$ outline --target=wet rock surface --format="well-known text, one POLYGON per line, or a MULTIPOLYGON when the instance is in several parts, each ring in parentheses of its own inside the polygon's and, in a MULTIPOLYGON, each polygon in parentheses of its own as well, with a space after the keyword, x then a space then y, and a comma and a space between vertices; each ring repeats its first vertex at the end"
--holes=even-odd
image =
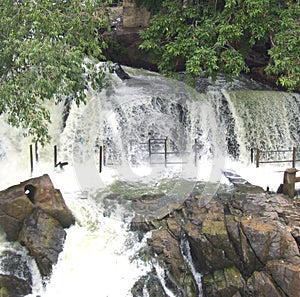
MULTIPOLYGON (((47 278, 51 273, 52 267, 57 261, 59 254, 62 250, 66 235, 64 228, 70 227, 75 221, 73 216, 66 204, 59 190, 55 189, 48 175, 43 176, 31 179, 0 192, 0 227, 4 233, 8 241, 14 241, 18 242, 26 248, 31 256, 35 261, 42 276, 47 278)), ((32 281, 30 272, 25 259, 21 259, 19 254, 9 251, 4 251, 1 256, 0 273, 0 290, 1 296, 24 296, 31 293, 32 281)))
POLYGON ((0 256, 0 296, 23 296, 29 294, 31 291, 32 281, 32 277, 26 259, 23 258, 22 255, 17 253, 13 251, 8 250, 2 252, 0 256))
MULTIPOLYGON (((171 208, 170 212, 162 216, 142 221, 139 226, 136 220, 132 225, 133 229, 145 232, 153 229, 151 237, 148 242, 155 259, 164 269, 168 280, 169 288, 177 296, 200 296, 191 269, 182 256, 182 240, 188 241, 193 262, 196 271, 202 274, 202 295, 208 297, 220 296, 224 297, 279 296, 298 297, 300 290, 300 265, 299 242, 300 218, 300 202, 296 199, 291 199, 284 195, 265 193, 261 188, 245 183, 239 183, 232 193, 219 193, 214 196, 204 196, 199 193, 192 193, 176 208, 171 208), (186 288, 182 290, 177 288, 186 288)), ((144 196, 140 202, 146 204, 144 196)), ((156 197, 149 198, 151 204, 156 197)), ((150 297, 155 296, 148 291, 150 297)))

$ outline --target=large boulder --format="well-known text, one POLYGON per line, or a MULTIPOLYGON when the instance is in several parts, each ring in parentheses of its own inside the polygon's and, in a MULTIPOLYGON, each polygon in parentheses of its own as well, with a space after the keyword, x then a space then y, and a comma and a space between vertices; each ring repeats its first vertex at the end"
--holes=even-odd
POLYGON ((45 175, 25 181, 19 185, 20 188, 25 190, 29 199, 37 206, 38 206, 51 216, 59 221, 63 228, 67 228, 74 224, 74 218, 71 212, 67 206, 59 189, 55 189, 49 176, 46 173, 45 175))
POLYGON ((18 235, 24 220, 32 213, 33 209, 37 206, 44 210, 47 213, 59 221, 63 228, 67 228, 73 224, 75 220, 71 212, 67 206, 59 190, 55 189, 48 175, 44 175, 40 177, 30 179, 0 192, 0 227, 5 232, 6 236, 9 241, 14 241, 18 239, 18 235))
POLYGON ((30 215, 33 210, 34 206, 32 202, 28 198, 25 194, 24 187, 20 186, 14 186, 0 192, 0 225, 1 229, 5 232, 6 236, 9 241, 13 241, 17 240, 19 232, 22 226, 24 219, 30 215))
MULTIPOLYGON (((62 250, 66 235, 64 228, 71 226, 75 221, 73 216, 66 204, 60 191, 55 189, 48 175, 44 175, 40 177, 30 179, 0 192, 0 227, 5 234, 8 241, 18 241, 28 249, 30 254, 36 262, 42 276, 49 276, 52 270, 52 267, 57 261, 59 254, 62 250)), ((0 275, 0 290, 1 296, 24 296, 30 293, 32 284, 31 276, 28 267, 20 260, 18 255, 10 256, 8 261, 5 253, 1 255, 0 275)))
POLYGON ((25 220, 22 228, 19 235, 19 240, 21 244, 26 246, 30 252, 30 253, 35 259, 39 269, 42 275, 46 276, 50 275, 52 269, 52 265, 56 263, 60 252, 63 250, 63 246, 66 235, 65 231, 58 221, 45 212, 40 208, 35 208, 32 214, 25 220))

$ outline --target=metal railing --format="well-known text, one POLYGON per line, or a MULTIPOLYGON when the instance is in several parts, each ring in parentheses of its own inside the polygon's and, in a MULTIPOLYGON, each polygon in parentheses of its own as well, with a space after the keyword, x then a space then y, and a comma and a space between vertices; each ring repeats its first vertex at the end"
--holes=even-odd
MULTIPOLYGON (((179 160, 171 160, 170 156, 182 156, 192 153, 187 151, 180 151, 176 148, 176 144, 168 137, 164 138, 151 138, 143 145, 147 145, 147 149, 149 157, 149 161, 150 165, 159 164, 164 164, 165 166, 173 164, 183 164, 188 163, 181 159, 179 160), (163 161, 157 161, 153 160, 153 155, 163 155, 164 157, 163 161)), ((109 157, 107 153, 107 149, 105 145, 100 145, 98 154, 99 162, 98 160, 99 169, 99 173, 103 172, 103 167, 111 165, 114 165, 114 163, 108 161, 109 157)), ((30 161, 30 169, 32 175, 34 168, 34 164, 37 164, 39 160, 38 142, 36 141, 35 143, 30 145, 29 149, 30 161)), ((53 145, 54 168, 58 167, 62 168, 69 163, 67 162, 58 161, 58 145, 53 145)), ((192 150, 195 156, 195 163, 196 165, 199 153, 197 148, 198 144, 196 138, 192 150)))
POLYGON ((255 149, 251 148, 251 153, 250 160, 251 158, 251 163, 256 163, 256 167, 258 168, 260 164, 273 163, 291 163, 291 164, 293 168, 296 166, 296 162, 300 162, 300 159, 297 159, 297 152, 299 152, 296 147, 293 147, 293 149, 279 150, 265 150, 255 149), (263 158, 266 154, 271 155, 281 154, 291 153, 291 158, 285 159, 273 159, 267 160, 263 158))

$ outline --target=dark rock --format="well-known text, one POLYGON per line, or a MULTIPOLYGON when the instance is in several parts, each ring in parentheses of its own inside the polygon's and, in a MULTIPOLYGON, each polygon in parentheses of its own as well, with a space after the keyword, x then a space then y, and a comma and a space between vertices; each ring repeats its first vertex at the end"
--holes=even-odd
POLYGON ((104 35, 108 44, 108 48, 104 52, 107 59, 116 63, 132 67, 141 68, 157 71, 157 66, 152 56, 152 53, 146 52, 138 48, 141 43, 141 41, 139 34, 140 28, 120 28, 117 30, 109 33, 105 33, 104 35))
POLYGON ((25 193, 23 186, 14 186, 0 192, 0 225, 6 235, 7 240, 12 241, 17 240, 19 232, 22 226, 24 219, 30 215, 33 210, 34 206, 30 200, 25 193))
POLYGON ((149 241, 149 243, 152 247, 155 254, 156 253, 161 261, 168 267, 168 271, 172 277, 169 278, 170 286, 177 290, 175 296, 196 296, 198 292, 197 286, 193 277, 189 269, 182 256, 180 246, 177 240, 165 229, 161 229, 153 232, 152 237, 149 241))
POLYGON ((63 246, 66 235, 66 233, 63 228, 58 221, 45 212, 39 208, 35 208, 32 214, 25 220, 22 228, 19 235, 19 240, 21 244, 26 246, 36 261, 37 264, 40 271, 43 276, 49 276, 52 270, 52 265, 56 263, 58 258, 59 253, 63 250, 63 246))
POLYGON ((149 297, 158 297, 156 296, 162 297, 166 297, 168 296, 165 292, 163 287, 155 270, 156 269, 152 269, 152 271, 145 276, 143 276, 136 282, 131 291, 133 297, 145 297, 144 290, 148 291, 147 292, 149 297))
POLYGON ((19 279, 21 279, 28 283, 29 286, 33 285, 32 284, 32 278, 30 270, 27 263, 26 259, 24 259, 22 255, 16 252, 8 250, 6 250, 1 253, 0 258, 0 269, 2 274, 4 275, 13 276, 19 279))
POLYGON ((229 267, 222 270, 216 270, 212 275, 208 275, 204 276, 202 281, 203 289, 205 293, 205 296, 224 297, 229 297, 241 295, 239 294, 244 291, 245 285, 245 281, 240 273, 240 271, 234 267, 229 267))
POLYGON ((251 277, 247 280, 247 287, 246 296, 261 297, 271 296, 274 297, 280 297, 285 296, 283 292, 277 288, 270 276, 265 272, 261 271, 255 271, 251 277))
POLYGON ((113 73, 114 71, 121 80, 125 80, 130 79, 130 77, 123 69, 119 63, 117 63, 113 65, 113 73))
MULTIPOLYGON (((236 191, 232 194, 219 194, 215 197, 192 193, 189 198, 184 200, 181 206, 177 205, 176 209, 157 218, 156 226, 160 226, 158 230, 152 232, 152 236, 148 242, 156 256, 165 266, 168 271, 166 282, 175 284, 181 289, 176 292, 175 296, 198 296, 193 289, 186 291, 181 288, 194 288, 195 283, 187 281, 191 275, 189 268, 182 259, 180 244, 183 236, 188 240, 194 265, 198 272, 202 273, 203 295, 211 297, 219 296, 226 297, 288 296, 293 297, 299 296, 300 286, 300 259, 299 248, 300 228, 300 206, 298 202, 294 201, 283 195, 266 193, 257 187, 249 186, 249 194, 244 187, 242 192, 236 191)), ((143 204, 151 204, 151 201, 143 201, 143 204)))
POLYGON ((32 292, 31 287, 25 280, 15 277, 16 276, 6 275, 0 274, 0 296, 3 297, 22 297, 27 295, 31 293, 32 292))
POLYGON ((298 254, 297 257, 286 259, 288 260, 279 260, 269 261, 267 264, 267 271, 274 281, 279 288, 283 291, 286 296, 293 297, 299 296, 300 288, 300 260, 298 254))

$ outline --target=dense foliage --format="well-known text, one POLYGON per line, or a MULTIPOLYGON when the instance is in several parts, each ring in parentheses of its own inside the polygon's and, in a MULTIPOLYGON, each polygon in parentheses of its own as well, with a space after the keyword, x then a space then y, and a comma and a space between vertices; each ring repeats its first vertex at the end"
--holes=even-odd
MULTIPOLYGON (((204 72, 215 80, 217 73, 222 73, 229 79, 243 72, 249 71, 249 61, 254 48, 260 47, 265 55, 265 70, 268 74, 276 75, 278 84, 290 90, 300 90, 300 1, 264 0, 186 0, 182 2, 177 0, 164 0, 158 13, 152 16, 149 28, 140 33, 143 40, 141 48, 152 51, 157 59, 159 70, 168 74, 173 74, 179 64, 184 64, 187 72, 192 77, 204 72)), ((140 0, 151 4, 154 0, 140 0)))
POLYGON ((72 95, 78 104, 85 101, 85 90, 87 82, 91 83, 93 87, 97 88, 101 87, 104 81, 104 71, 96 71, 96 65, 102 57, 102 50, 106 44, 100 40, 99 29, 107 27, 108 22, 107 11, 101 0, 59 0, 55 1, 43 0, 2 0, 0 4, 0 48, 1 52, 0 67, 0 114, 6 113, 7 121, 14 126, 25 128, 26 133, 31 135, 43 142, 49 139, 47 131, 47 125, 51 121, 49 111, 46 107, 46 100, 60 101, 67 96, 72 95))

